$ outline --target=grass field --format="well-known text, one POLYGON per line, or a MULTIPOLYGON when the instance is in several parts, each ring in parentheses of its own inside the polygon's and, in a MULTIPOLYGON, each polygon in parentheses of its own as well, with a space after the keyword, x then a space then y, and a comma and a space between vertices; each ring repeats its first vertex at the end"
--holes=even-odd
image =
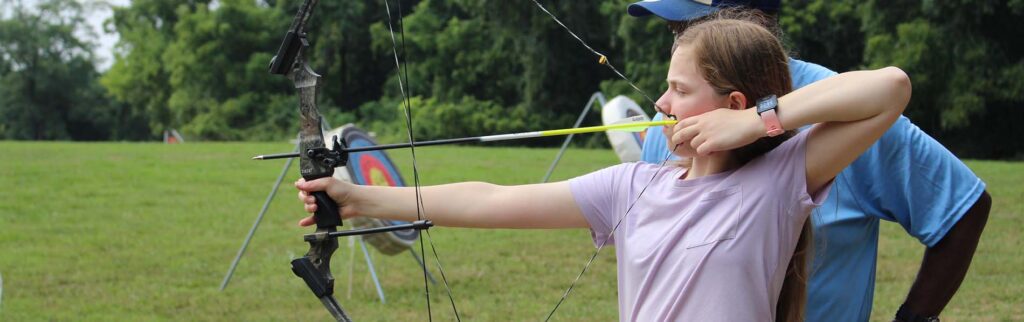
MULTIPOLYGON (((218 291, 219 284, 281 168, 284 161, 249 161, 251 155, 292 150, 288 143, 242 143, 173 145, 110 143, 34 143, 0 142, 0 274, 3 278, 0 321, 245 321, 328 320, 327 312, 289 268, 289 260, 306 252, 300 236, 310 230, 294 225, 303 214, 290 183, 299 176, 293 167, 226 291, 218 291)), ((435 228, 431 232, 463 319, 477 321, 542 320, 593 251, 588 231, 532 231, 435 228)), ((971 161, 967 164, 988 183, 995 205, 968 278, 943 315, 943 321, 1024 321, 1024 262, 1021 233, 1024 228, 1024 163, 971 161)), ((371 251, 388 300, 380 304, 363 260, 343 242, 333 261, 338 298, 356 321, 426 320, 422 275, 409 255, 389 257, 371 251)), ((439 147, 417 149, 423 184, 468 180, 482 180, 507 184, 539 182, 556 149, 439 147)), ((888 321, 912 282, 923 248, 894 224, 883 224, 873 320, 888 321)), ((616 317, 614 251, 602 254, 555 318, 562 321, 607 321, 616 317)), ((560 180, 616 163, 616 157, 607 150, 571 150, 554 175, 560 180)), ((441 284, 431 287, 431 301, 435 320, 454 320, 441 284)), ((412 174, 407 151, 390 153, 411 182, 412 174)))

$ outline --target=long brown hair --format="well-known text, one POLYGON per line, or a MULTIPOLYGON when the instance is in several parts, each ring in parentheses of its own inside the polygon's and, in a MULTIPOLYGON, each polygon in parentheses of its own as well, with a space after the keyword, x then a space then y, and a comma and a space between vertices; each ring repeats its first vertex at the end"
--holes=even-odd
MULTIPOLYGON (((747 108, 754 107, 757 99, 771 95, 783 96, 793 90, 787 56, 778 38, 757 23, 742 18, 734 12, 726 11, 727 16, 713 16, 691 25, 682 33, 677 35, 673 48, 673 54, 680 45, 692 48, 697 67, 704 78, 719 95, 727 95, 735 90, 747 97, 747 108)), ((804 222, 793 256, 789 263, 776 307, 775 321, 803 321, 807 293, 808 267, 807 262, 810 257, 812 234, 810 219, 804 222)), ((788 131, 780 136, 760 138, 753 143, 730 151, 733 160, 742 165, 776 147, 794 135, 796 131, 788 131)))

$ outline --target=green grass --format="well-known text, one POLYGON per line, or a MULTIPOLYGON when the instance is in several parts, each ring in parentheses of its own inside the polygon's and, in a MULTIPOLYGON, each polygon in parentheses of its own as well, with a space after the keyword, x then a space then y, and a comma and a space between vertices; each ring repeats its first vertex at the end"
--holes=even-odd
MULTIPOLYGON (((164 145, 160 144, 0 142, 0 274, 4 277, 0 321, 72 320, 77 321, 173 320, 230 321, 328 320, 325 310, 289 268, 289 261, 307 250, 300 236, 310 230, 294 225, 304 214, 289 183, 299 176, 293 167, 226 291, 217 291, 221 280, 283 165, 283 161, 249 161, 251 155, 292 150, 289 144, 252 143, 164 145)), ((440 228, 430 230, 464 320, 542 320, 593 251, 588 232, 581 230, 558 231, 476 230, 440 228)), ((995 201, 989 224, 969 276, 943 316, 945 321, 996 321, 1024 319, 1020 230, 1024 227, 1024 163, 967 162, 987 183, 995 201)), ((426 320, 421 273, 409 255, 388 257, 372 251, 389 302, 380 304, 363 261, 343 242, 333 261, 338 298, 354 318, 361 321, 426 320), (348 283, 350 264, 353 282, 348 283)), ((539 182, 557 150, 465 147, 435 147, 417 149, 421 181, 426 184, 466 180, 481 180, 507 184, 539 182)), ((901 301, 914 276, 922 247, 893 224, 883 224, 874 320, 887 321, 901 301)), ((616 316, 614 252, 605 251, 558 313, 560 320, 612 320, 616 316)), ((616 163, 616 157, 607 150, 570 150, 554 175, 561 180, 616 163)), ((454 319, 442 285, 431 286, 431 302, 436 320, 454 319)), ((409 182, 413 178, 407 150, 390 153, 409 182)))

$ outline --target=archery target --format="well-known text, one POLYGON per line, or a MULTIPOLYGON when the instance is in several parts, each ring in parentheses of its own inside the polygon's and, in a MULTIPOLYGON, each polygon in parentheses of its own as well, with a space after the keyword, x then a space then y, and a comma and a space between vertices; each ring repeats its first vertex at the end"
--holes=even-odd
MULTIPOLYGON (((343 171, 335 171, 335 177, 339 179, 362 185, 397 186, 405 186, 404 181, 395 165, 383 150, 350 153, 348 162, 343 171)), ((408 249, 418 237, 419 232, 413 229, 403 230, 383 233, 363 235, 363 239, 384 254, 393 255, 408 249)), ((372 146, 378 145, 370 135, 352 124, 348 124, 338 129, 330 131, 329 134, 339 136, 349 148, 372 146)), ((361 217, 351 219, 353 226, 360 228, 372 228, 403 224, 408 222, 361 217)))
MULTIPOLYGON (((638 132, 610 131, 606 131, 609 140, 615 152, 619 157, 621 162, 632 162, 639 161, 641 157, 641 152, 646 131, 638 132)), ((642 116, 645 121, 651 120, 637 103, 625 96, 619 95, 607 102, 602 108, 602 118, 603 124, 608 125, 630 117, 638 116, 642 116)))

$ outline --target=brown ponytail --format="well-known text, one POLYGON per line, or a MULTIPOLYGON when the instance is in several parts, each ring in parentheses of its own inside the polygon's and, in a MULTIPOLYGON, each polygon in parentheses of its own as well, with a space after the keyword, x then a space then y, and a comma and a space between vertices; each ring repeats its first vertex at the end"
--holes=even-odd
POLYGON ((802 225, 801 233, 795 248, 794 253, 788 265, 784 282, 781 289, 778 302, 776 305, 776 312, 775 321, 798 322, 804 321, 804 315, 806 307, 809 265, 809 261, 812 256, 813 246, 812 248, 813 232, 810 217, 802 225))

